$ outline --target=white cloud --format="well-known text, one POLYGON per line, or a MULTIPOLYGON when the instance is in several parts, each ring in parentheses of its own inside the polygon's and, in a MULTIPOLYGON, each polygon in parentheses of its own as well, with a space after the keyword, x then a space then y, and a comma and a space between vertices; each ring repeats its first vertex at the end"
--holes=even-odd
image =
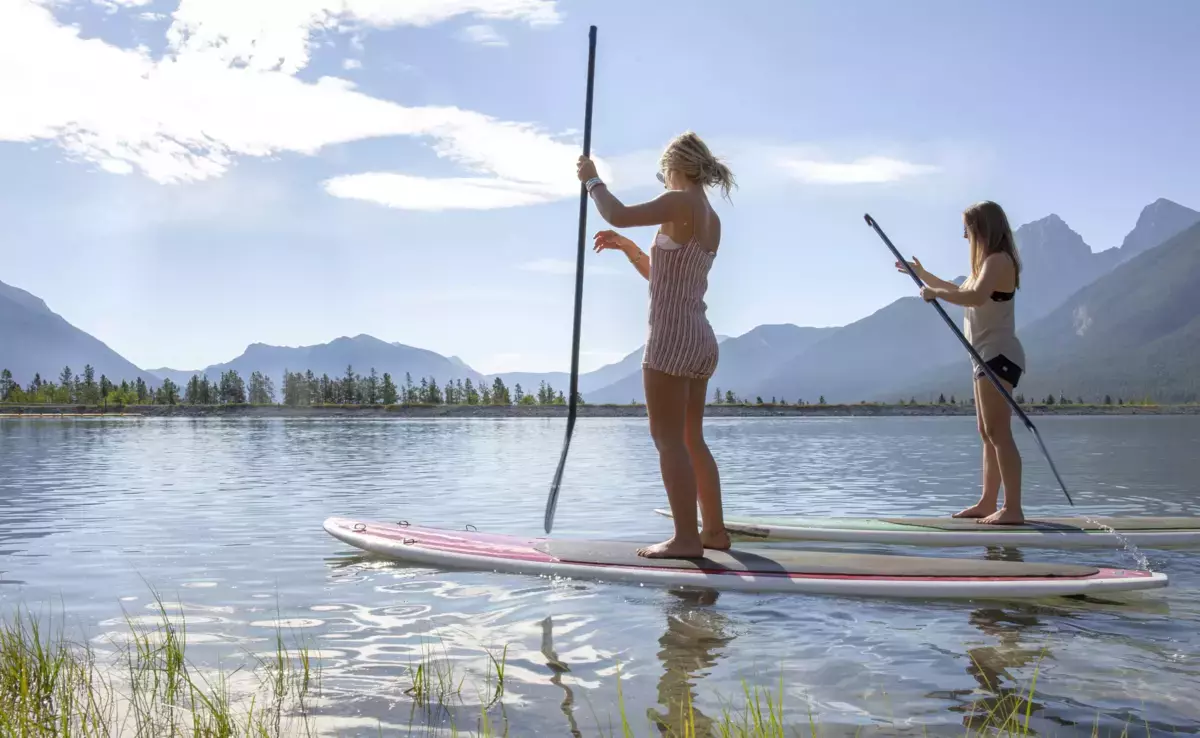
MULTIPOLYGON (((550 274, 575 276, 576 272, 576 262, 568 260, 549 258, 542 258, 520 265, 521 270, 550 274)), ((585 274, 612 274, 616 271, 610 267, 602 265, 585 265, 585 274)))
POLYGON ((941 169, 935 165, 918 164, 883 156, 868 156, 848 162, 824 161, 809 159, 782 159, 777 163, 793 177, 803 182, 822 184, 866 184, 894 182, 903 179, 937 172, 941 169))
POLYGON ((111 13, 123 8, 132 8, 139 7, 150 4, 153 0, 92 0, 93 4, 106 8, 111 13))
POLYGON ((351 59, 348 58, 343 61, 342 65, 344 70, 353 70, 360 69, 363 67, 361 60, 351 59))
POLYGON ((312 33, 322 30, 351 31, 362 27, 385 28, 403 25, 424 27, 462 15, 508 20, 522 20, 533 25, 556 24, 560 19, 553 0, 181 0, 168 35, 173 50, 182 52, 215 54, 224 61, 243 63, 254 69, 276 69, 291 74, 308 65, 312 33))
POLYGON ((266 157, 285 153, 314 154, 327 145, 388 136, 414 136, 429 139, 438 154, 479 176, 439 180, 384 174, 349 175, 326 183, 331 193, 403 207, 503 207, 551 200, 577 193, 574 165, 577 149, 528 124, 508 122, 456 107, 407 107, 360 93, 346 80, 324 76, 313 84, 270 68, 266 56, 283 58, 282 68, 294 68, 300 59, 307 63, 306 38, 315 19, 331 17, 375 24, 427 24, 461 13, 520 18, 539 23, 555 21, 554 6, 547 0, 417 0, 400 4, 375 0, 258 2, 217 0, 203 4, 182 0, 169 36, 178 53, 157 61, 144 49, 122 49, 97 39, 81 39, 78 29, 60 24, 47 8, 26 0, 1 0, 0 5, 0 96, 7 114, 0 117, 0 141, 53 140, 70 155, 118 175, 137 170, 160 184, 221 177, 241 156, 266 157))
POLYGON ((555 199, 560 196, 553 188, 537 184, 485 178, 431 178, 392 173, 375 172, 334 177, 324 183, 327 192, 336 197, 362 200, 398 209, 435 211, 461 209, 491 209, 530 205, 555 199))
POLYGON ((492 27, 488 25, 472 25, 464 28, 461 35, 464 40, 486 46, 508 46, 508 41, 503 37, 492 27))

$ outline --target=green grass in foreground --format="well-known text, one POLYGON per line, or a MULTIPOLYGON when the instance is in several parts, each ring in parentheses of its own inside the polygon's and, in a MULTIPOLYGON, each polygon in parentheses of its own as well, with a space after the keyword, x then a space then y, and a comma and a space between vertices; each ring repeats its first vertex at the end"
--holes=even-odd
MULTIPOLYGON (((113 653, 98 654, 88 645, 71 643, 60 629, 49 637, 40 621, 19 611, 12 619, 0 620, 0 737, 41 738, 45 736, 192 738, 320 736, 311 701, 320 689, 320 674, 307 647, 285 648, 281 632, 276 633, 276 652, 268 658, 255 657, 259 667, 232 686, 241 669, 205 676, 186 659, 186 628, 174 622, 156 594, 160 619, 153 628, 126 618, 130 633, 126 643, 113 643, 113 653)), ((603 721, 596 717, 597 735, 628 737, 650 735, 695 738, 706 734, 723 738, 775 738, 822 735, 818 719, 807 713, 790 729, 785 722, 782 674, 776 691, 744 684, 738 707, 727 705, 716 720, 700 715, 687 699, 670 712, 676 725, 650 720, 647 732, 636 733, 626 712, 619 673, 617 681, 618 714, 603 721)), ((455 725, 455 708, 463 705, 463 678, 448 659, 440 660, 427 651, 420 662, 407 668, 407 693, 412 700, 410 716, 421 715, 424 723, 399 735, 509 736, 509 728, 501 709, 505 689, 505 650, 499 655, 487 653, 487 675, 477 714, 468 730, 455 725)), ((1036 675, 1027 693, 998 699, 987 714, 975 715, 964 735, 1029 736, 1036 675)), ((380 725, 379 735, 399 734, 380 725)))

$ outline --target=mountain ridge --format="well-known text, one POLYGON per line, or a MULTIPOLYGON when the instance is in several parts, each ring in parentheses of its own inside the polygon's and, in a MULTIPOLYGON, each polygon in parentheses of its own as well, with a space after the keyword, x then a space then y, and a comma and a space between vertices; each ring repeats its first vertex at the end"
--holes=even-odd
MULTIPOLYGON (((922 373, 934 377, 958 359, 965 360, 961 346, 933 310, 912 296, 900 298, 845 326, 813 329, 788 323, 764 324, 733 338, 722 336, 721 361, 709 387, 710 393, 731 391, 740 397, 814 402, 823 395, 830 402, 857 402, 900 387, 920 387, 922 373)), ((284 370, 343 376, 349 364, 357 373, 389 372, 398 385, 408 372, 416 382, 425 377, 492 382, 498 377, 511 388, 520 383, 528 393, 544 381, 565 392, 569 382, 568 372, 478 372, 462 359, 360 333, 305 346, 280 346, 255 341, 235 358, 197 370, 138 369, 98 340, 73 327, 34 295, 0 282, 0 305, 24 320, 59 321, 70 327, 74 341, 87 343, 113 367, 107 372, 94 360, 69 364, 78 373, 87 362, 116 381, 142 376, 156 384, 166 377, 182 387, 196 373, 216 380, 224 370, 236 369, 244 378, 259 370, 280 387, 284 370)), ((1161 197, 1142 209, 1135 224, 1120 246, 1097 253, 1055 213, 1022 225, 1015 232, 1024 266, 1018 318, 1021 332, 1051 314, 1079 291, 1200 222, 1200 213, 1161 197)), ((580 375, 578 384, 585 401, 624 403, 643 400, 639 347, 619 360, 580 375)), ((8 337, 9 353, 0 352, 0 369, 7 361, 19 381, 30 382, 29 366, 47 362, 43 358, 21 363, 14 358, 13 345, 54 353, 28 337, 8 337)), ((961 308, 946 304, 947 313, 961 326, 961 308)), ((0 330, 18 323, 0 311, 0 330)), ((61 367, 39 370, 43 377, 55 376, 61 367)))

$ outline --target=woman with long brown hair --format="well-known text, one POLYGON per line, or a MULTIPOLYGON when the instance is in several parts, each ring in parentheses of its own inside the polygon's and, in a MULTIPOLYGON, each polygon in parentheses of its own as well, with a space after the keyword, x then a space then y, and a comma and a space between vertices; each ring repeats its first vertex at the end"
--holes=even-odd
MULTIPOLYGON (((969 243, 971 272, 961 286, 941 279, 924 270, 915 256, 910 265, 925 284, 921 291, 922 298, 928 301, 939 298, 965 308, 964 335, 1010 394, 1026 368, 1025 352, 1015 333, 1014 297, 1020 285, 1021 266, 1013 235, 1005 211, 995 202, 983 201, 970 206, 963 213, 963 236, 969 243)), ((982 494, 978 503, 957 513, 953 517, 976 518, 978 522, 990 524, 1023 524, 1024 518, 1021 502, 1021 458, 1011 431, 1011 407, 992 383, 973 357, 974 391, 978 429, 983 442, 982 477, 982 494), (999 507, 999 492, 1002 485, 1005 495, 1003 507, 999 507)), ((898 270, 905 271, 902 264, 896 263, 898 270)))
POLYGON ((667 190, 650 201, 634 205, 623 205, 599 178, 594 165, 588 157, 580 157, 576 171, 606 222, 617 228, 659 225, 649 257, 631 240, 611 230, 600 231, 594 238, 594 251, 621 250, 649 284, 648 332, 643 359, 643 379, 651 434, 659 455, 660 468, 673 518, 674 536, 666 541, 638 550, 639 555, 654 558, 701 558, 705 548, 728 549, 731 543, 724 525, 718 469, 702 434, 708 381, 717 367, 719 352, 716 336, 706 316, 707 277, 721 241, 721 222, 708 199, 705 187, 720 186, 726 198, 734 182, 732 173, 695 133, 689 131, 672 140, 661 156, 658 177, 667 190), (696 499, 700 504, 703 529, 698 529, 696 499))

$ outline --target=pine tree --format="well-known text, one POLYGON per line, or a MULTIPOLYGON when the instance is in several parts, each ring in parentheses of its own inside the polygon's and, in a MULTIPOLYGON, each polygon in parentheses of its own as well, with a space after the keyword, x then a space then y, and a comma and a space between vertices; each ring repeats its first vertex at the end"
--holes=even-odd
POLYGON ((0 401, 8 402, 14 385, 13 376, 10 370, 6 368, 0 371, 0 401))
POLYGON ((372 405, 378 404, 380 400, 380 393, 379 378, 376 369, 372 367, 367 379, 366 403, 372 405))
POLYGON ((736 404, 736 399, 731 390, 727 390, 725 394, 725 404, 736 404))
POLYGON ((819 398, 818 404, 821 405, 825 405, 826 403, 825 399, 823 395, 822 394, 819 398))
POLYGON ((516 383, 514 389, 514 393, 513 397, 515 404, 520 405, 527 404, 524 402, 525 394, 520 384, 521 383, 516 383))
POLYGON ((173 381, 166 377, 159 389, 157 401, 160 404, 173 405, 177 404, 179 399, 178 392, 178 388, 173 381))
POLYGON ((481 396, 480 400, 482 405, 488 405, 492 404, 492 396, 489 387, 485 384, 481 384, 481 390, 480 394, 481 396))
POLYGON ((713 404, 720 404, 722 395, 718 386, 714 390, 713 404))
POLYGON ((430 376, 427 391, 426 402, 437 405, 443 403, 443 398, 441 390, 438 385, 435 378, 431 377, 430 376))
POLYGON ((406 371, 405 376, 405 380, 403 396, 406 404, 418 403, 419 399, 414 393, 414 387, 410 373, 406 371))
POLYGON ((1107 405, 1112 405, 1113 403, 1111 396, 1106 394, 1104 400, 1104 404, 1107 405))
POLYGON ((493 382, 492 391, 492 398, 493 404, 502 405, 511 405, 511 400, 508 389, 503 382, 500 377, 496 377, 493 382))
POLYGON ((381 400, 384 405, 396 405, 398 398, 398 394, 397 389, 391 377, 390 373, 384 372, 381 390, 381 400))
POLYGON ((200 382, 198 374, 193 374, 186 386, 183 399, 186 404, 195 405, 200 402, 199 387, 200 382))
POLYGON ((480 401, 480 397, 471 379, 467 378, 465 382, 465 400, 468 405, 477 405, 480 401))

